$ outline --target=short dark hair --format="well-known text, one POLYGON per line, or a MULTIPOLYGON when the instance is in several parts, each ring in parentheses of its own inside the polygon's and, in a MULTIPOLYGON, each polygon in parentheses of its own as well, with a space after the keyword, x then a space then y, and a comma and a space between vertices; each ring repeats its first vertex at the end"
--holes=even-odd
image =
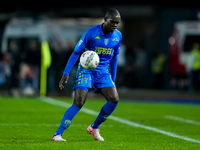
POLYGON ((118 12, 119 11, 113 8, 112 8, 110 9, 106 12, 105 18, 104 16, 105 19, 118 15, 120 16, 120 13, 118 12))

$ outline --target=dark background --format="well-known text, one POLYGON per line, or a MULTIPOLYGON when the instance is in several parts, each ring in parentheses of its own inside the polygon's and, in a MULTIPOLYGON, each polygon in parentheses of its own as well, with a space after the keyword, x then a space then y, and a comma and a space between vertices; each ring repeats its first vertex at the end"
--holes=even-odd
MULTIPOLYGON (((194 20, 198 20, 198 14, 200 11, 200 7, 194 1, 186 2, 162 1, 157 2, 151 1, 126 1, 128 0, 120 1, 61 1, 18 1, 20 0, 12 1, 3 1, 0 7, 0 41, 2 40, 2 36, 6 23, 11 19, 15 17, 30 17, 36 20, 41 17, 54 18, 78 18, 82 17, 87 18, 103 18, 106 11, 110 8, 114 8, 118 9, 121 15, 124 24, 122 32, 123 36, 123 43, 126 47, 127 51, 139 45, 144 50, 148 57, 148 62, 149 62, 154 54, 157 50, 161 51, 166 57, 166 64, 164 77, 163 81, 164 85, 161 89, 172 89, 169 84, 169 78, 170 78, 168 66, 169 57, 169 45, 168 40, 172 33, 174 23, 178 21, 194 20)), ((134 83, 130 85, 122 85, 122 87, 145 89, 152 89, 152 77, 150 69, 150 64, 151 63, 147 63, 146 70, 143 76, 136 81, 131 81, 134 83)), ((186 91, 189 89, 181 88, 175 88, 175 90, 181 90, 186 91)), ((1 41, 0 46, 1 48, 1 41)))

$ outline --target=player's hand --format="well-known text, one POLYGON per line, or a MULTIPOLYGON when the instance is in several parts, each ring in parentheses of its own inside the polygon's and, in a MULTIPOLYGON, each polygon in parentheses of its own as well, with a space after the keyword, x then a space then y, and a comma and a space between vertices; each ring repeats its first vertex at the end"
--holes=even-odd
POLYGON ((67 75, 63 75, 61 79, 60 78, 59 87, 61 90, 64 88, 63 84, 64 82, 67 83, 69 78, 69 76, 67 75))

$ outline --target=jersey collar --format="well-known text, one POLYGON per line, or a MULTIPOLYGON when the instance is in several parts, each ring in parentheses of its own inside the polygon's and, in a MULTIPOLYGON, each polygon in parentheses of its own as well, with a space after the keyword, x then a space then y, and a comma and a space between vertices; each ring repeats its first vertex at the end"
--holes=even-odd
POLYGON ((100 26, 100 35, 107 37, 106 38, 115 36, 112 34, 116 31, 112 32, 111 32, 107 34, 104 33, 102 29, 102 25, 104 24, 103 22, 100 26))

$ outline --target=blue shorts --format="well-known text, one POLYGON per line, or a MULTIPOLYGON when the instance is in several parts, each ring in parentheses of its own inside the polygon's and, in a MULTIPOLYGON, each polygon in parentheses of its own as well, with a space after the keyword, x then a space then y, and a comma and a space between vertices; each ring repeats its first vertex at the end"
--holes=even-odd
POLYGON ((88 91, 92 88, 94 88, 96 93, 97 91, 98 93, 98 89, 108 87, 115 87, 115 85, 111 78, 111 74, 107 71, 105 70, 101 70, 99 71, 95 69, 95 70, 78 69, 76 76, 75 84, 74 85, 73 90, 82 89, 88 91))

